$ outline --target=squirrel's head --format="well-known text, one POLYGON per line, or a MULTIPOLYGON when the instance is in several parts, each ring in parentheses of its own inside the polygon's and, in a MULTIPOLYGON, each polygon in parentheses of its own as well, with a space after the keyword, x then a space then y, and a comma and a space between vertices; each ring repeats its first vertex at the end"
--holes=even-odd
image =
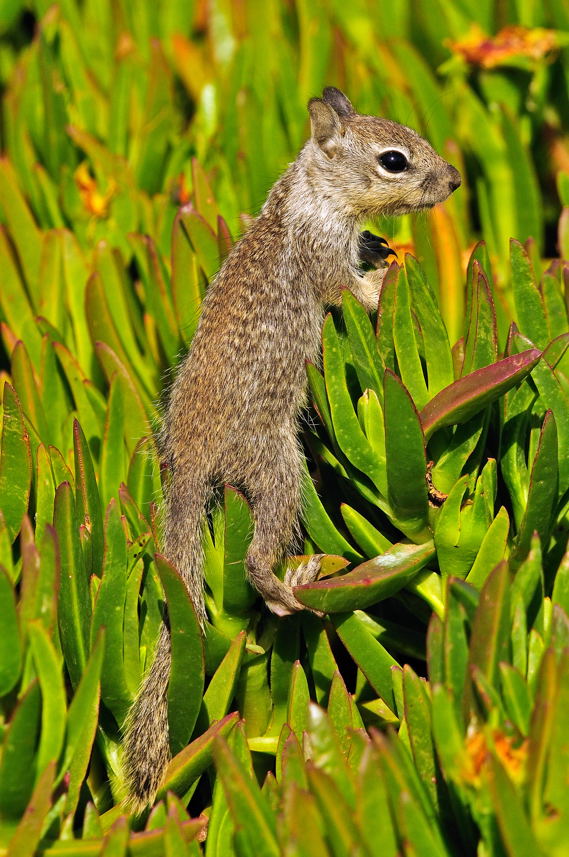
POLYGON ((352 214, 363 217, 380 213, 397 215, 432 207, 448 198, 461 184, 461 176, 457 169, 439 156, 425 139, 409 128, 390 120, 356 113, 347 97, 335 87, 326 87, 321 98, 312 98, 308 105, 312 131, 311 147, 320 177, 326 176, 326 183, 341 191, 343 203, 352 214))

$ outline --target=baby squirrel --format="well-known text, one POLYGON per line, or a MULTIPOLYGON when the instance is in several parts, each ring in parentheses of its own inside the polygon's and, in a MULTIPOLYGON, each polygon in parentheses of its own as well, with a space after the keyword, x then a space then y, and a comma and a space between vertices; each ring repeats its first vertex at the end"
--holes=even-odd
MULTIPOLYGON (((298 420, 305 401, 305 362, 318 360, 325 305, 339 305, 346 287, 369 310, 376 309, 385 267, 363 273, 359 268, 360 257, 377 262, 390 252, 370 233, 359 234, 363 220, 383 214, 398 215, 431 207, 445 200, 461 184, 461 175, 413 130, 390 120, 356 113, 347 97, 336 88, 326 87, 321 98, 310 99, 311 138, 271 190, 258 218, 231 252, 207 291, 195 336, 172 389, 161 442, 171 476, 165 507, 164 554, 180 571, 203 627, 205 620, 201 539, 206 506, 216 485, 229 483, 242 489, 251 506, 255 529, 245 561, 248 577, 271 611, 282 616, 302 609, 291 587, 317 578, 321 557, 313 558, 280 581, 272 571, 293 539, 301 502, 302 453, 298 438, 298 420)), ((141 810, 153 800, 169 759, 167 697, 170 663, 169 632, 163 627, 153 662, 131 710, 126 728, 124 770, 131 808, 141 810)))

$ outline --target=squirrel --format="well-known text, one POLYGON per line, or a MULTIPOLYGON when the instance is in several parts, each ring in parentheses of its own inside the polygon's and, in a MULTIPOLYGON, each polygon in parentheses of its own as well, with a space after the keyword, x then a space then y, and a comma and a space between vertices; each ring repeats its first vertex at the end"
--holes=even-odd
MULTIPOLYGON (((359 230, 363 220, 380 215, 398 215, 431 207, 445 200, 461 183, 460 173, 412 129, 390 120, 357 113, 346 95, 334 87, 325 88, 322 97, 308 101, 312 135, 295 160, 273 186, 258 217, 230 253, 208 289, 194 338, 173 384, 161 439, 171 478, 165 502, 164 553, 181 573, 203 628, 206 620, 203 590, 202 530, 208 501, 217 485, 229 483, 242 489, 250 504, 255 528, 245 561, 248 577, 271 611, 282 616, 303 609, 293 594, 293 586, 312 581, 318 576, 321 556, 315 556, 280 580, 272 571, 291 543, 297 527, 302 491, 302 453, 298 437, 298 422, 306 397, 305 363, 317 360, 326 305, 339 305, 346 288, 370 311, 376 309, 388 251, 381 239, 359 230), (364 273, 358 268, 361 259, 384 265, 364 273)), ((163 625, 154 659, 126 721, 123 769, 131 808, 138 812, 153 801, 169 759, 167 696, 170 666, 169 630, 163 625)))

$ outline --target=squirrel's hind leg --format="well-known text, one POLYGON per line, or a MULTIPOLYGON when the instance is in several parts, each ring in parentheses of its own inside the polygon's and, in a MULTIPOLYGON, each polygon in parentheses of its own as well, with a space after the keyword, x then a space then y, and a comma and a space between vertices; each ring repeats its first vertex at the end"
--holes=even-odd
MULTIPOLYGON (((292 578, 289 574, 283 583, 273 572, 274 566, 281 558, 292 540, 296 530, 300 505, 300 486, 301 478, 300 453, 295 444, 293 451, 285 442, 277 451, 276 446, 271 450, 270 473, 265 467, 262 479, 251 479, 251 487, 247 486, 254 520, 254 533, 245 561, 248 575, 252 584, 263 598, 270 610, 278 615, 286 615, 306 608, 294 596, 292 590, 292 578)), ((315 561, 309 569, 313 579, 318 574, 319 563, 315 561)))

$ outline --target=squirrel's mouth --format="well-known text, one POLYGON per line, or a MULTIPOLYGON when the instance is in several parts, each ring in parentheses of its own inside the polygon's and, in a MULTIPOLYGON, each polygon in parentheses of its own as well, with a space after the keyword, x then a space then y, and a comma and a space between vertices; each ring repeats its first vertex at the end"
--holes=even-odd
POLYGON ((399 216, 433 208, 440 200, 437 199, 428 201, 423 199, 419 203, 413 204, 410 203, 406 204, 395 204, 392 206, 386 206, 381 213, 384 214, 394 216, 399 216))

